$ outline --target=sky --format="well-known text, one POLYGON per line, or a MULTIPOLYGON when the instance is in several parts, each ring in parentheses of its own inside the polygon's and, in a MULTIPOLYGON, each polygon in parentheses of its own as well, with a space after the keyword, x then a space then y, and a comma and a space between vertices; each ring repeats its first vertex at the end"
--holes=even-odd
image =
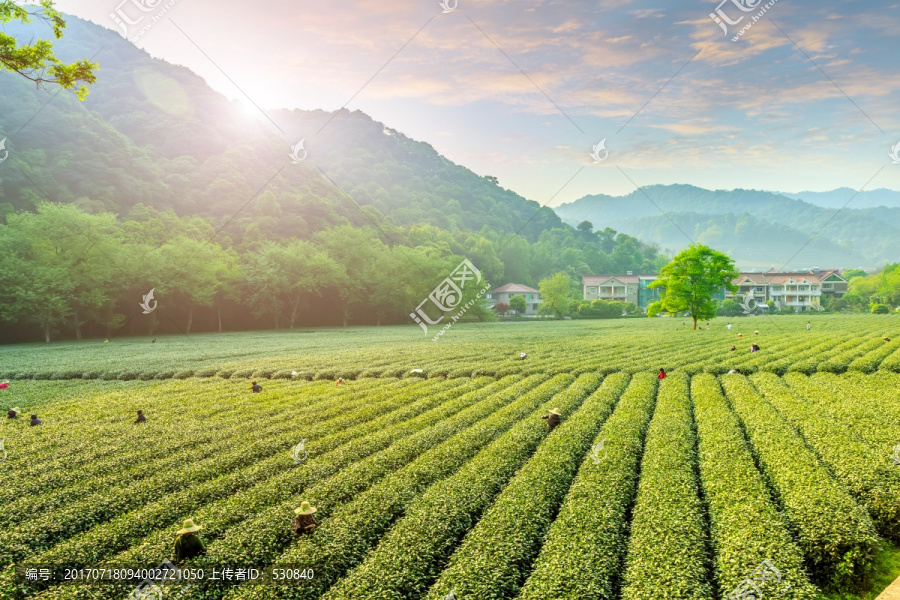
POLYGON ((889 188, 900 191, 900 166, 889 156, 900 140, 900 43, 900 0, 691 0, 443 0, 389 1, 361 0, 269 0, 260 4, 227 0, 57 0, 58 9, 121 32, 112 15, 140 22, 128 28, 131 39, 157 14, 161 17, 134 42, 154 56, 191 68, 222 94, 245 103, 248 112, 280 108, 360 110, 412 138, 430 143, 441 154, 481 175, 494 175, 502 186, 540 203, 555 206, 591 194, 623 195, 651 184, 689 184, 710 189, 752 189, 788 192, 889 188))

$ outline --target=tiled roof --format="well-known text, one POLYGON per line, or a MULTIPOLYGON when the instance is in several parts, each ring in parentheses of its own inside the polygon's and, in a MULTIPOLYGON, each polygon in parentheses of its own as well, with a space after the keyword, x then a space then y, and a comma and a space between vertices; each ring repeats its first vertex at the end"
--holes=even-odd
POLYGON ((531 293, 535 294, 539 293, 539 290, 521 284, 509 283, 491 291, 492 294, 501 293, 531 293))
POLYGON ((622 283, 628 284, 629 283, 639 283, 639 275, 583 275, 583 285, 590 286, 600 285, 612 279, 614 279, 622 283))
POLYGON ((834 274, 840 275, 837 269, 827 269, 817 273, 812 271, 796 272, 778 272, 773 270, 763 273, 741 273, 738 278, 734 279, 733 283, 737 285, 748 282, 758 285, 782 285, 788 281, 792 280, 799 282, 805 280, 814 284, 819 284, 825 279, 834 274))

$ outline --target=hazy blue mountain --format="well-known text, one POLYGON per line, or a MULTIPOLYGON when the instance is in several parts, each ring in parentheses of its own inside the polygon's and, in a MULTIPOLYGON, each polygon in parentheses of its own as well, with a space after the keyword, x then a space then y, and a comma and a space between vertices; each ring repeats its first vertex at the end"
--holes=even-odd
POLYGON ((742 267, 842 267, 873 266, 896 260, 900 253, 900 236, 896 234, 900 221, 900 208, 828 208, 774 193, 754 190, 714 191, 687 185, 654 185, 624 196, 592 195, 555 208, 556 212, 566 222, 574 226, 586 219, 599 229, 609 226, 670 250, 681 248, 689 239, 706 243, 730 253, 742 267))
POLYGON ((900 192, 886 189, 880 189, 858 192, 850 188, 845 187, 825 192, 812 192, 806 191, 795 194, 787 193, 780 193, 787 198, 802 200, 815 205, 830 208, 840 208, 846 205, 849 208, 875 208, 879 207, 900 208, 900 192))

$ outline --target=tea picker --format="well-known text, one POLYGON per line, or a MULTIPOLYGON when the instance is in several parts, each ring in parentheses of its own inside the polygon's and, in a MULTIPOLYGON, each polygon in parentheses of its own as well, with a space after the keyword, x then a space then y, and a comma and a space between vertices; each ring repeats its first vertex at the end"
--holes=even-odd
POLYGON ((205 547, 201 539, 195 533, 201 529, 201 526, 195 524, 192 519, 186 519, 183 523, 183 527, 176 532, 177 536, 174 545, 175 562, 179 562, 205 553, 205 547))
POLYGON ((548 415, 544 415, 541 419, 548 419, 548 430, 552 431, 560 423, 561 417, 558 408, 554 408, 550 410, 548 415))
POLYGON ((317 525, 315 518, 312 515, 318 510, 311 506, 309 502, 304 501, 299 508, 295 509, 295 517, 292 524, 293 529, 296 535, 300 535, 312 533, 315 529, 317 525))

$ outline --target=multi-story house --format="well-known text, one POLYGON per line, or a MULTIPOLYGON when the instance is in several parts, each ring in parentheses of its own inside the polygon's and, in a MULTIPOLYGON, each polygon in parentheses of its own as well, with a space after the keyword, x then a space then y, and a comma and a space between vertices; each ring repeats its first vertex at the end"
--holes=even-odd
POLYGON ((583 287, 583 299, 592 300, 598 299, 610 301, 632 302, 643 309, 659 298, 659 289, 650 289, 649 284, 658 276, 654 274, 643 274, 635 275, 632 271, 625 274, 584 275, 582 279, 583 287))
POLYGON ((629 272, 624 275, 583 275, 583 297, 587 300, 602 300, 638 303, 639 276, 629 272))
POLYGON ((763 273, 742 273, 732 282, 740 288, 734 295, 729 293, 726 297, 735 299, 752 306, 748 301, 750 297, 760 306, 771 300, 778 309, 791 308, 798 312, 810 310, 822 310, 821 301, 823 296, 832 295, 839 298, 847 292, 847 281, 835 270, 814 269, 804 272, 778 272, 773 269, 763 273))
POLYGON ((494 304, 502 302, 508 305, 511 297, 516 296, 521 296, 525 298, 526 304, 526 308, 525 315, 536 315, 541 299, 539 290, 520 284, 510 283, 492 290, 485 298, 494 304))
MULTIPOLYGON (((821 310, 821 300, 823 296, 843 297, 847 290, 847 281, 834 269, 824 270, 818 269, 802 272, 778 272, 773 269, 767 272, 743 272, 732 282, 740 288, 734 295, 721 290, 713 297, 719 300, 730 298, 751 306, 765 307, 767 302, 773 300, 777 309, 788 307, 800 312, 807 310, 821 310), (749 297, 754 300, 756 304, 748 302, 749 297)), ((612 301, 633 302, 644 310, 660 297, 660 288, 650 289, 649 284, 658 277, 653 274, 634 275, 631 271, 625 274, 583 275, 583 298, 587 300, 602 299, 612 301)))

